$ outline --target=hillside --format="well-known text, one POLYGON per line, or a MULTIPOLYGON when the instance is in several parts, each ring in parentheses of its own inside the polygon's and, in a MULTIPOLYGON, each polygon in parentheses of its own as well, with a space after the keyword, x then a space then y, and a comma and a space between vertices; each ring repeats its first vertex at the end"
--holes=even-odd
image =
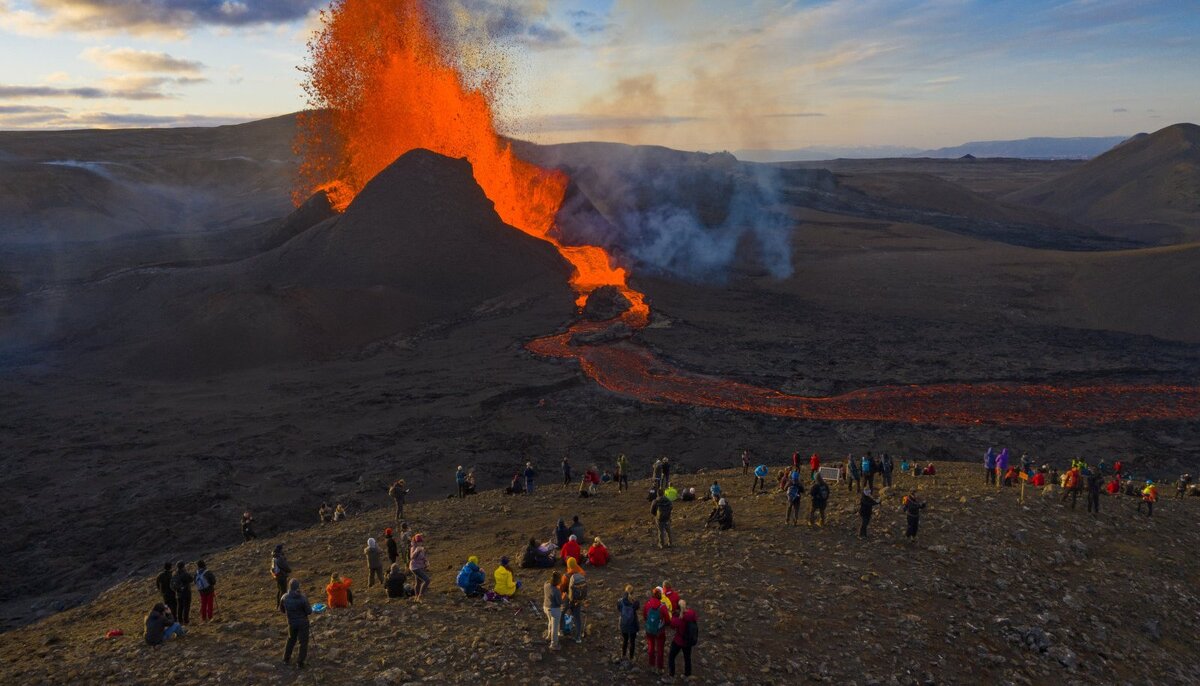
POLYGON ((218 578, 217 620, 155 650, 140 640, 142 614, 157 600, 152 578, 130 578, 88 604, 0 636, 0 675, 6 683, 243 684, 481 683, 650 683, 650 674, 640 660, 631 667, 620 664, 613 604, 627 582, 639 596, 666 577, 698 612, 701 629, 695 675, 704 683, 822 682, 880 684, 985 683, 1193 683, 1200 678, 1196 585, 1200 574, 1188 554, 1199 542, 1194 520, 1200 501, 1169 501, 1169 487, 1153 520, 1136 515, 1133 497, 1104 497, 1099 517, 1067 509, 1057 498, 1031 492, 1022 507, 1015 491, 984 488, 976 464, 938 463, 938 478, 899 476, 896 487, 886 492, 869 541, 858 540, 852 498, 835 485, 825 528, 785 528, 781 495, 747 496, 748 478, 735 471, 677 476, 674 484, 703 490, 715 477, 723 483, 735 511, 736 529, 724 532, 702 530, 707 504, 676 503, 674 522, 676 546, 665 552, 653 547, 644 480, 621 496, 608 487, 595 499, 579 500, 572 489, 543 485, 535 496, 515 498, 491 491, 467 500, 437 500, 409 506, 408 520, 426 534, 434 585, 424 604, 385 599, 380 589, 364 589, 361 550, 366 537, 379 535, 392 517, 386 508, 355 515, 348 520, 241 545, 206 558, 218 578), (501 554, 516 558, 529 536, 546 539, 556 518, 579 513, 589 535, 602 535, 615 557, 610 567, 591 571, 590 634, 582 648, 568 643, 560 654, 546 651, 540 635, 544 623, 527 599, 539 601, 542 571, 517 570, 526 587, 511 606, 467 600, 452 585, 457 568, 473 553, 490 572, 501 554), (315 615, 309 665, 302 673, 279 664, 286 625, 273 608, 273 583, 266 573, 270 549, 282 542, 312 603, 331 570, 355 578, 356 607, 315 615), (898 495, 915 486, 928 504, 917 543, 904 542, 898 495), (128 635, 105 640, 104 633, 117 627, 128 635))
POLYGON ((959 145, 923 151, 911 156, 920 157, 956 159, 966 155, 971 155, 980 158, 1050 159, 1089 159, 1104 153, 1125 140, 1125 137, 1036 137, 1013 140, 972 141, 959 145))
POLYGON ((1173 243, 1200 239, 1200 125, 1182 123, 1167 127, 1149 135, 1136 136, 1061 177, 1009 194, 1008 200, 1054 211, 1079 220, 1092 223, 1113 235, 1141 240, 1173 243))

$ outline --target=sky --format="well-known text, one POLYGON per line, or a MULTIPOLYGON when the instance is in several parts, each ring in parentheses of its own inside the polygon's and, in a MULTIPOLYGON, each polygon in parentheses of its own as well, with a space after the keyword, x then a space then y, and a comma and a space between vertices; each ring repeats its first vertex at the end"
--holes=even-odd
MULTIPOLYGON (((1200 0, 439 0, 444 15, 469 23, 506 47, 508 79, 498 109, 504 131, 539 141, 599 140, 659 144, 689 150, 784 149, 827 146, 900 146, 931 148, 972 141, 1047 136, 1122 136, 1200 117, 1200 0)), ((305 104, 300 85, 306 40, 317 25, 321 0, 0 0, 0 129, 210 125, 251 120, 300 110, 305 104)))

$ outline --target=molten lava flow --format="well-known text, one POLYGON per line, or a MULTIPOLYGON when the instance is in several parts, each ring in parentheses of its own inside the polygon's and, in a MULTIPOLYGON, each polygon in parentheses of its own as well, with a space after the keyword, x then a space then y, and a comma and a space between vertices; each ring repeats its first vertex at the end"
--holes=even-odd
POLYGON ((415 0, 341 0, 322 13, 323 29, 309 45, 310 59, 305 87, 314 110, 302 120, 297 149, 302 155, 301 183, 295 198, 298 203, 317 190, 326 190, 335 209, 343 210, 367 182, 405 152, 422 147, 450 157, 466 157, 473 166, 474 176, 504 222, 528 234, 553 244, 575 269, 570 281, 582 306, 589 292, 602 285, 616 285, 634 304, 635 315, 644 321, 649 314, 643 295, 627 287, 625 269, 613 266, 607 252, 595 246, 564 246, 550 236, 568 181, 562 172, 543 169, 517 158, 510 145, 498 136, 493 121, 490 80, 476 87, 468 86, 449 47, 422 2, 415 0))

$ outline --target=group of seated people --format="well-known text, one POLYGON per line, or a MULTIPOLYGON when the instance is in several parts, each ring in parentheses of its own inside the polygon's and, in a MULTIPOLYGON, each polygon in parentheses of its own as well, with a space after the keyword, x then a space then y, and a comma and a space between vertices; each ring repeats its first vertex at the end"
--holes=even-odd
POLYGON ((320 522, 323 523, 337 522, 345 520, 347 516, 346 510, 344 505, 340 503, 333 507, 323 502, 318 511, 320 522))
POLYGON ((476 598, 483 597, 489 600, 499 600, 512 597, 522 585, 520 581, 516 580, 509 565, 509 559, 506 555, 500 558, 499 566, 493 572, 494 581, 493 590, 485 591, 483 587, 487 577, 486 571, 479 566, 479 560, 477 556, 471 555, 456 577, 456 584, 464 593, 468 597, 476 598))

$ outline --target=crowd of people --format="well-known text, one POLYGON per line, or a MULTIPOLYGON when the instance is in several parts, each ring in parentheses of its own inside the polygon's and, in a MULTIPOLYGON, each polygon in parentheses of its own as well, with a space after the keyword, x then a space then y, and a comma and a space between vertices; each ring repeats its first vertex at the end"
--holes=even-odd
MULTIPOLYGON (((499 556, 490 576, 477 555, 468 555, 453 581, 464 597, 489 602, 513 602, 525 587, 518 570, 544 570, 541 606, 529 601, 546 619, 544 638, 550 650, 560 650, 565 639, 581 644, 589 634, 588 576, 608 567, 613 556, 600 536, 588 537, 578 515, 559 519, 544 542, 532 536, 515 568, 508 556, 499 556)), ((933 464, 869 453, 824 465, 818 453, 804 459, 796 451, 774 483, 785 504, 784 526, 824 527, 832 489, 829 481, 843 482, 851 494, 857 495, 858 535, 866 539, 874 512, 883 506, 883 492, 893 495, 895 471, 924 479, 938 474, 933 464)), ((1014 461, 1009 450, 988 448, 984 457, 984 487, 1062 489, 1061 501, 1074 510, 1080 492, 1085 493, 1088 512, 1099 513, 1101 494, 1138 497, 1138 511, 1152 517, 1159 490, 1151 478, 1136 485, 1123 463, 1072 461, 1062 473, 1047 463, 1035 467, 1027 454, 1014 461)), ((699 641, 698 613, 667 580, 638 597, 630 584, 616 603, 614 622, 620 633, 621 659, 633 664, 640 633, 644 635, 649 668, 675 676, 677 656, 683 655, 683 675, 692 675, 692 651, 699 641)), ((381 541, 368 537, 362 553, 367 568, 368 590, 379 584, 387 597, 421 602, 432 582, 424 534, 412 532, 403 515, 409 491, 402 478, 389 486, 397 529, 384 528, 381 541)), ((186 634, 191 615, 193 588, 199 597, 199 617, 203 623, 214 619, 217 578, 202 559, 191 570, 186 562, 166 563, 155 583, 163 601, 155 604, 145 619, 145 641, 153 646, 186 634)), ((352 579, 337 572, 330 575, 323 603, 309 604, 281 545, 277 544, 271 556, 272 600, 289 625, 283 661, 303 667, 308 653, 311 614, 353 606, 352 579)), ((660 549, 673 547, 671 520, 676 502, 698 501, 695 487, 678 488, 672 484, 673 463, 664 455, 653 462, 646 499, 660 549)), ((580 497, 594 497, 604 485, 615 484, 618 494, 628 490, 629 460, 620 454, 613 470, 585 469, 578 488, 580 497)), ((715 479, 704 497, 712 506, 703 528, 734 529, 733 509, 726 489, 715 479)), ((906 523, 904 538, 915 540, 926 504, 915 488, 908 488, 898 502, 906 523)), ((750 496, 769 494, 767 464, 753 465, 748 451, 741 452, 742 475, 750 477, 750 496)), ((508 494, 534 494, 538 475, 531 461, 513 475, 508 494)), ((475 494, 474 473, 459 466, 454 476, 457 497, 475 494)), ((319 511, 321 523, 341 521, 347 517, 344 505, 323 503, 319 511)), ((1182 474, 1176 484, 1176 497, 1200 496, 1191 474, 1182 474)), ((240 521, 244 541, 255 540, 254 517, 247 510, 240 521)), ((565 456, 560 464, 565 489, 575 484, 571 463, 565 456)))

